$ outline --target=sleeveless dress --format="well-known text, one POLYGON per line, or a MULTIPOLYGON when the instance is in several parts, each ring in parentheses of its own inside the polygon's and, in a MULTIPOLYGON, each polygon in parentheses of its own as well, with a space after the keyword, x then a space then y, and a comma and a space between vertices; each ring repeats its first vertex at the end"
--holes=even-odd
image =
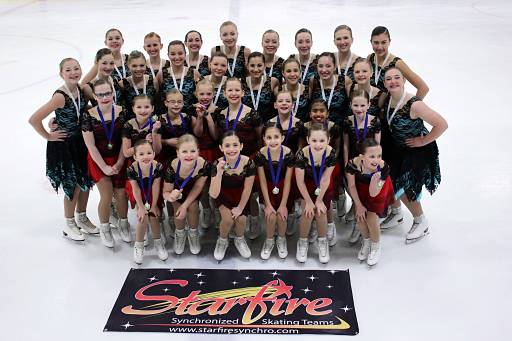
POLYGON ((272 74, 269 75, 271 67, 266 67, 265 70, 266 75, 271 77, 275 77, 279 82, 279 84, 281 84, 283 79, 282 71, 282 67, 284 62, 284 58, 280 57, 274 62, 272 70, 272 74))
MULTIPOLYGON (((162 140, 165 140, 173 138, 178 138, 192 131, 191 120, 189 116, 182 112, 183 119, 180 124, 169 124, 170 120, 168 114, 161 115, 159 119, 161 123, 161 128, 158 130, 162 140)), ((162 143, 162 148, 160 152, 157 157, 158 161, 162 163, 165 169, 172 160, 177 157, 176 148, 162 143)))
MULTIPOLYGON (((276 115, 276 110, 274 109, 274 105, 275 97, 271 85, 271 78, 267 76, 260 93, 260 98, 257 109, 253 104, 249 86, 245 77, 242 80, 242 88, 244 92, 244 95, 242 99, 242 103, 258 111, 263 122, 266 122, 276 115)), ((257 84, 252 84, 253 88, 252 92, 255 100, 257 99, 259 83, 257 84)))
MULTIPOLYGON (((183 111, 188 113, 188 111, 196 101, 194 94, 195 90, 194 69, 189 67, 183 79, 177 79, 182 76, 174 74, 176 78, 176 82, 178 86, 178 91, 183 81, 184 83, 181 92, 183 96, 184 100, 184 104, 183 111)), ((174 88, 175 88, 174 82, 171 73, 169 72, 169 68, 164 68, 162 76, 163 76, 163 81, 161 87, 161 91, 162 104, 165 100, 166 92, 174 88)), ((165 106, 162 107, 165 108, 165 106)))
MULTIPOLYGON (((124 101, 123 106, 127 113, 127 117, 130 118, 136 117, 133 111, 133 100, 139 93, 140 95, 144 94, 144 89, 143 87, 135 89, 132 82, 125 78, 122 80, 123 86, 122 94, 124 101)), ((155 108, 154 112, 158 114, 161 109, 158 104, 159 101, 157 97, 157 90, 155 87, 153 76, 149 75, 146 85, 146 94, 150 97, 155 108)))
POLYGON ((131 75, 131 73, 128 66, 128 54, 123 54, 124 64, 124 73, 123 70, 123 66, 115 66, 114 70, 112 71, 111 75, 115 81, 118 81, 131 75))
MULTIPOLYGON (((310 121, 310 104, 309 89, 309 85, 304 85, 300 87, 304 89, 300 96, 297 111, 295 115, 298 118, 304 123, 310 121)), ((297 95, 297 91, 292 92, 293 106, 295 107, 296 103, 297 95)), ((286 90, 285 84, 279 90, 286 90)))
MULTIPOLYGON (((387 90, 384 86, 384 75, 387 70, 392 67, 395 67, 397 62, 402 59, 398 57, 393 58, 393 59, 388 65, 384 67, 380 73, 379 78, 378 80, 375 79, 377 71, 376 69, 375 71, 375 53, 372 53, 368 59, 374 69, 370 80, 370 84, 378 88, 383 92, 387 92, 387 90)), ((381 69, 379 66, 379 70, 381 69)))
MULTIPOLYGON (((313 59, 309 65, 307 72, 305 76, 304 81, 301 81, 302 84, 307 86, 309 83, 312 77, 316 77, 318 75, 317 73, 318 55, 316 55, 313 59)), ((300 62, 299 63, 301 68, 301 80, 302 80, 304 76, 304 72, 306 71, 306 65, 301 64, 299 58, 297 54, 293 54, 289 56, 289 58, 293 58, 300 62)))
MULTIPOLYGON (((159 69, 153 69, 153 72, 152 72, 150 67, 149 66, 149 58, 147 61, 146 71, 145 74, 150 75, 154 78, 157 76, 158 72, 162 71, 159 69), (154 71, 154 75, 153 73, 154 71)), ((170 62, 169 60, 165 60, 164 64, 162 68, 165 69, 169 67, 170 66, 170 62)))
MULTIPOLYGON (((339 77, 335 85, 331 103, 328 109, 329 113, 329 120, 341 126, 344 119, 347 116, 349 99, 346 93, 345 86, 345 77, 339 77)), ((330 95, 331 89, 329 83, 329 88, 324 87, 324 96, 322 96, 319 76, 314 77, 312 86, 313 86, 312 100, 319 99, 325 99, 327 104, 330 95)))
MULTIPOLYGON (((194 186, 197 180, 202 177, 209 177, 211 170, 211 165, 208 161, 204 160, 203 166, 199 169, 197 174, 191 178, 189 182, 184 186, 182 193, 182 198, 177 200, 181 204, 186 200, 194 186)), ((179 189, 178 183, 180 185, 185 181, 186 177, 184 178, 180 176, 175 172, 177 171, 170 163, 166 170, 164 176, 164 181, 168 183, 174 184, 174 189, 179 189)), ((201 195, 195 199, 198 200, 201 195)))
MULTIPOLYGON (((198 71, 202 78, 211 73, 210 72, 208 62, 208 56, 204 55, 200 62, 199 66, 198 71)), ((196 70, 196 64, 195 64, 191 66, 189 67, 196 70)), ((185 61, 185 66, 189 66, 186 60, 185 61)))
MULTIPOLYGON (((358 131, 360 140, 358 141, 356 136, 354 120, 356 119, 354 115, 346 118, 344 124, 344 133, 348 135, 349 139, 349 151, 348 160, 352 159, 359 155, 357 148, 358 143, 363 142, 364 122, 362 126, 358 126, 358 131)), ((372 118, 368 117, 368 122, 366 138, 374 138, 376 134, 381 131, 381 126, 379 118, 375 116, 372 118)))
POLYGON ((86 105, 85 97, 81 89, 78 88, 80 100, 80 105, 79 110, 80 114, 78 117, 73 101, 66 92, 57 89, 54 94, 58 93, 63 95, 65 99, 64 107, 55 110, 56 117, 55 122, 58 126, 57 130, 61 130, 67 133, 67 137, 60 141, 48 141, 46 152, 46 175, 56 193, 61 186, 66 198, 72 201, 75 188, 78 186, 82 191, 87 191, 94 185, 88 175, 87 166, 87 149, 81 131, 81 123, 86 105))
MULTIPOLYGON (((422 147, 412 148, 406 146, 405 140, 409 138, 425 135, 429 133, 421 119, 412 119, 410 116, 411 107, 413 103, 421 100, 417 97, 413 95, 396 114, 389 124, 389 132, 395 147, 392 151, 394 155, 391 166, 391 176, 395 190, 395 195, 397 199, 404 193, 410 201, 415 201, 420 199, 423 186, 432 194, 435 192, 441 181, 441 177, 439 161, 439 153, 436 140, 422 147)), ((387 108, 390 97, 388 97, 384 104, 384 108, 387 108)))
MULTIPOLYGON (((228 69, 225 74, 228 78, 233 77, 241 79, 246 76, 245 67, 245 58, 244 54, 245 46, 241 45, 237 54, 236 59, 230 58, 228 58, 228 69), (233 62, 236 62, 233 75, 231 75, 229 71, 231 68, 233 64, 233 62)), ((223 52, 221 48, 221 46, 216 46, 214 51, 218 51, 223 52)))

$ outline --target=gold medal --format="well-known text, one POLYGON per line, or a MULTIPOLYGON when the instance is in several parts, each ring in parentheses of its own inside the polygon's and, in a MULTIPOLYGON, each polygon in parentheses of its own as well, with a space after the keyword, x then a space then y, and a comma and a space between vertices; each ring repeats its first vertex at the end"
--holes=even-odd
POLYGON ((272 191, 272 193, 276 195, 279 194, 279 188, 278 187, 274 187, 272 191))

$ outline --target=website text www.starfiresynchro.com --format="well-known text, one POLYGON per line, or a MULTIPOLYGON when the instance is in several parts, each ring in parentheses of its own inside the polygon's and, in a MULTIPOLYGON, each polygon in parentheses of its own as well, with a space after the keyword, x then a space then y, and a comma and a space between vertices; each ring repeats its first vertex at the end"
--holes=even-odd
POLYGON ((173 327, 168 329, 172 333, 201 333, 228 334, 298 334, 300 330, 294 329, 283 329, 261 328, 228 328, 218 327, 214 328, 204 327, 173 327))

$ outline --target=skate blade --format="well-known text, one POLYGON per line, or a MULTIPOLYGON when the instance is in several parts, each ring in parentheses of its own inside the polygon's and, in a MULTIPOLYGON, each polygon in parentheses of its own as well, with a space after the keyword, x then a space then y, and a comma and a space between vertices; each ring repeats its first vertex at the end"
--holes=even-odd
POLYGON ((403 222, 403 218, 399 220, 398 220, 396 224, 384 227, 381 224, 380 229, 383 230, 387 230, 392 229, 402 224, 403 222))
POLYGON ((408 245, 416 242, 419 241, 428 235, 429 235, 430 232, 427 230, 426 230, 423 235, 417 238, 413 239, 407 239, 406 237, 405 243, 408 245))

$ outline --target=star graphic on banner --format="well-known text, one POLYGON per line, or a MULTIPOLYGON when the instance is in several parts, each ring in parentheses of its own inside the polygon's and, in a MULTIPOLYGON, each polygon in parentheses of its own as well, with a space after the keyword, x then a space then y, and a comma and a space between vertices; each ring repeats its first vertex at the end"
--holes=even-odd
POLYGON ((154 276, 150 278, 148 278, 151 282, 156 280, 158 279, 154 276))
POLYGON ((128 322, 125 324, 120 326, 122 327, 126 328, 124 329, 126 330, 130 327, 135 325, 131 325, 130 322, 128 322))
POLYGON ((339 309, 344 310, 345 313, 353 308, 350 308, 347 306, 344 307, 339 309))
POLYGON ((280 275, 277 271, 273 271, 275 272, 269 273, 274 277, 280 275))
POLYGON ((325 286, 329 289, 333 288, 333 286, 329 284, 330 285, 325 286))
POLYGON ((201 285, 205 283, 204 281, 201 281, 197 282, 199 285, 201 285))
POLYGON ((304 288, 306 289, 302 289, 300 290, 304 291, 305 294, 309 293, 307 292, 311 292, 314 290, 309 289, 309 287, 304 288))
POLYGON ((166 292, 170 290, 168 288, 164 288, 163 291, 166 292))
POLYGON ((247 276, 243 278, 246 280, 252 279, 250 278, 252 277, 247 276))
POLYGON ((169 271, 171 274, 177 270, 174 269, 169 269, 169 271))
POLYGON ((202 277, 206 276, 202 274, 202 272, 198 273, 194 275, 197 276, 198 280, 201 276, 202 277))
POLYGON ((318 277, 316 277, 312 274, 310 277, 306 277, 312 281, 315 281, 313 280, 318 279, 318 277))
POLYGON ((333 275, 338 271, 334 270, 330 270, 327 272, 329 272, 333 275))
POLYGON ((234 285, 238 284, 238 282, 236 281, 232 281, 234 282, 230 282, 234 285))

